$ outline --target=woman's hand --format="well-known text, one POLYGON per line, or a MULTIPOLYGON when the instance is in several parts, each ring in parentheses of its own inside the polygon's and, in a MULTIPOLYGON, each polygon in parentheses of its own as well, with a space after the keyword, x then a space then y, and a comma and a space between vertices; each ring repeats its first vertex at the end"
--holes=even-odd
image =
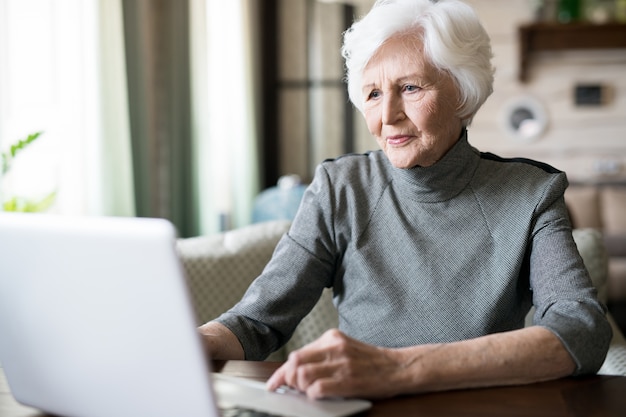
POLYGON ((398 394, 395 389, 396 383, 401 381, 401 365, 398 361, 397 352, 392 349, 380 348, 357 341, 335 329, 328 331, 317 340, 290 354, 288 360, 272 375, 267 384, 268 389, 273 391, 284 385, 306 393, 309 398, 340 397, 388 397, 398 394))
POLYGON ((569 375, 576 369, 571 357, 558 338, 550 331, 541 327, 533 326, 523 329, 489 335, 473 339, 441 344, 420 345, 402 348, 380 348, 357 341, 336 330, 330 330, 317 340, 299 350, 291 353, 287 361, 272 375, 267 384, 268 390, 275 390, 283 385, 305 392, 310 398, 341 397, 384 398, 401 394, 502 385, 522 384, 552 379, 569 375))

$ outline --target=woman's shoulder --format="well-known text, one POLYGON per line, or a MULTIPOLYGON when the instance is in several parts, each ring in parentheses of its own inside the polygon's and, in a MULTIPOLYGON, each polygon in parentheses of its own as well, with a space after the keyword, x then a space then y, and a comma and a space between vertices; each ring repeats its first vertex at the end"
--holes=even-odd
POLYGON ((547 193, 559 195, 564 192, 568 184, 567 176, 564 172, 546 163, 532 159, 519 157, 506 158, 490 153, 481 153, 481 161, 473 182, 483 184, 492 189, 496 188, 507 189, 519 195, 525 191, 531 194, 543 194, 547 193))
POLYGON ((319 165, 311 188, 322 195, 326 195, 333 200, 336 207, 356 205, 363 208, 370 207, 375 203, 388 187, 392 180, 392 168, 382 151, 373 151, 360 154, 346 154, 336 158, 325 160, 319 165))
POLYGON ((391 166, 388 160, 382 151, 378 150, 376 151, 370 151, 363 153, 353 153, 345 154, 335 158, 327 159, 320 164, 320 168, 323 168, 331 178, 339 179, 362 180, 370 182, 377 180, 381 180, 384 182, 391 177, 391 166))
POLYGON ((498 166, 504 169, 519 170, 525 171, 527 172, 532 171, 536 173, 541 173, 544 175, 556 175, 564 173, 556 168, 546 163, 537 160, 521 157, 506 158, 487 152, 481 152, 480 154, 482 161, 491 162, 492 165, 498 166))
POLYGON ((495 171, 510 178, 518 178, 522 181, 530 181, 534 179, 541 181, 553 181, 558 178, 566 179, 565 173, 549 164, 537 160, 521 157, 506 158, 487 152, 480 152, 481 162, 481 166, 483 171, 491 172, 491 177, 495 171))

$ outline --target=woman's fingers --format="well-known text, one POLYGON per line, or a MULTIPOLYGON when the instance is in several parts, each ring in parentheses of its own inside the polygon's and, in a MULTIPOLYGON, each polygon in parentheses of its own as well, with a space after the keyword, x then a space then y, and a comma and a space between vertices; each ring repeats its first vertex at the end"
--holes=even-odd
POLYGON ((290 354, 288 359, 272 376, 268 381, 267 386, 269 390, 275 390, 284 385, 306 393, 310 398, 335 397, 349 397, 370 395, 380 389, 379 380, 381 368, 375 365, 384 363, 388 366, 382 367, 388 369, 390 363, 383 350, 357 341, 343 334, 337 330, 330 330, 314 342, 290 354), (371 371, 375 368, 376 372, 371 371))
POLYGON ((274 390, 284 385, 304 391, 304 387, 309 386, 305 378, 308 373, 307 368, 312 364, 325 363, 328 358, 328 345, 321 340, 323 337, 302 348, 290 354, 287 361, 271 376, 267 383, 268 390, 274 390))

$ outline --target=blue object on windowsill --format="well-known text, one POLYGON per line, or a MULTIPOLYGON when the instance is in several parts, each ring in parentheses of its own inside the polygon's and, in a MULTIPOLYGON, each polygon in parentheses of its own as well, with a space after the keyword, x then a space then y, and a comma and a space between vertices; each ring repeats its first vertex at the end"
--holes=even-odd
POLYGON ((269 188, 261 192, 256 198, 254 202, 252 219, 253 223, 258 223, 273 220, 293 220, 298 209, 307 185, 301 183, 300 177, 296 175, 286 175, 279 178, 277 186, 269 188))

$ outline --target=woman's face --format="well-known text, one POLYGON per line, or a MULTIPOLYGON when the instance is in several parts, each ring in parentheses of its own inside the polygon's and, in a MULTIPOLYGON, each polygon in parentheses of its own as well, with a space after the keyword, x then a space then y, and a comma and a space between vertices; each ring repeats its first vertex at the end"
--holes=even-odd
POLYGON ((377 51, 364 69, 363 78, 364 115, 369 130, 393 165, 398 168, 425 167, 436 163, 458 140, 462 127, 462 120, 457 114, 459 95, 453 80, 447 73, 439 71, 424 59, 422 43, 414 37, 405 35, 392 37, 377 51))

